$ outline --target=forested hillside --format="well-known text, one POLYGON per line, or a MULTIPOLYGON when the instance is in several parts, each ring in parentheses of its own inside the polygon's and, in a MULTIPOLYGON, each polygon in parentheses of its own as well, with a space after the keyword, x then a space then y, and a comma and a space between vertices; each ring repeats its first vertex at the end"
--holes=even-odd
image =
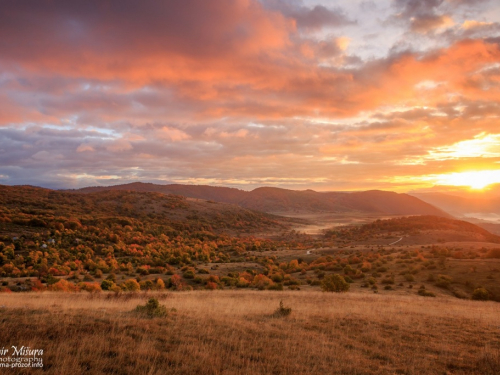
POLYGON ((397 215, 432 215, 450 217, 447 213, 415 197, 405 194, 400 194, 393 192, 376 190, 361 192, 318 192, 311 190, 300 191, 269 187, 263 187, 248 191, 231 188, 196 185, 160 185, 140 182, 128 184, 104 187, 91 187, 77 190, 76 192, 85 193, 114 190, 125 191, 157 192, 167 194, 174 194, 182 196, 235 204, 245 208, 266 212, 287 214, 328 212, 335 213, 359 213, 397 215))

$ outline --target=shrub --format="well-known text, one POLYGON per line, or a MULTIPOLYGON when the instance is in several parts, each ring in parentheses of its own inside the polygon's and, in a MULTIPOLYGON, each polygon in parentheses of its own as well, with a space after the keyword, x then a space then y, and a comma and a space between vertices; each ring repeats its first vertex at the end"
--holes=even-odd
POLYGON ((435 297, 437 296, 433 293, 423 289, 419 289, 418 294, 425 297, 435 297))
POLYGON ((48 285, 52 285, 58 282, 60 280, 56 278, 53 275, 49 274, 46 277, 42 278, 43 283, 44 282, 48 285))
POLYGON ((115 285, 115 283, 111 280, 106 279, 101 282, 101 289, 104 290, 111 290, 115 285))
POLYGON ((59 231, 62 232, 64 229, 64 225, 61 223, 56 223, 55 225, 54 223, 54 228, 59 231))
POLYGON ((185 284, 180 276, 176 274, 175 274, 171 276, 171 277, 168 281, 167 286, 176 290, 182 290, 186 289, 186 284, 185 284))
POLYGON ((272 316, 276 318, 283 317, 285 317, 291 314, 292 310, 290 307, 285 307, 282 300, 281 302, 280 300, 280 304, 279 306, 275 311, 272 316))
POLYGON ((370 263, 369 262, 365 262, 362 264, 361 271, 364 272, 368 272, 372 267, 370 263))
POLYGON ((163 280, 159 278, 157 278, 156 281, 156 289, 161 290, 165 289, 165 284, 163 280))
POLYGON ((134 279, 128 279, 121 285, 122 289, 129 291, 139 291, 140 289, 140 284, 134 279))
POLYGON ((336 274, 332 274, 332 275, 327 276, 322 280, 321 285, 323 291, 328 292, 346 292, 350 289, 350 284, 344 280, 346 279, 340 275, 336 274))
POLYGON ((454 290, 453 293, 454 296, 461 299, 468 299, 468 295, 464 292, 459 290, 454 290))
POLYGON ((150 298, 146 304, 144 305, 138 305, 135 310, 136 312, 146 316, 150 318, 159 317, 165 317, 167 314, 167 310, 165 306, 164 305, 160 305, 158 300, 155 298, 150 298))
POLYGON ((273 274, 271 277, 272 281, 278 283, 283 281, 283 279, 282 275, 278 274, 273 274))
POLYGON ((183 277, 187 279, 194 279, 195 275, 193 270, 187 270, 187 271, 183 273, 183 277))
POLYGON ((258 274, 260 275, 255 276, 254 281, 253 279, 252 285, 260 290, 263 290, 274 284, 273 281, 264 275, 262 274, 258 274))
POLYGON ((78 291, 78 287, 75 285, 63 279, 60 279, 60 280, 53 284, 49 286, 49 290, 56 291, 69 292, 73 292, 78 291))
POLYGON ((266 289, 271 290, 275 290, 282 291, 283 289, 283 284, 281 283, 276 283, 273 285, 271 285, 266 289))
POLYGON ((419 289, 417 293, 418 293, 418 295, 426 297, 435 297, 437 296, 433 293, 426 290, 424 285, 422 285, 419 289))
POLYGON ((353 283, 354 282, 352 278, 348 276, 344 276, 344 280, 349 283, 353 283))
POLYGON ((346 265, 344 268, 344 273, 347 275, 355 272, 355 271, 350 265, 346 265))
POLYGON ((66 221, 63 226, 64 227, 73 230, 75 230, 81 227, 81 223, 75 220, 69 220, 71 221, 66 221))
POLYGON ((148 267, 144 266, 141 266, 137 267, 136 271, 141 275, 146 276, 144 275, 149 275, 150 271, 148 267))
POLYGON ((479 287, 480 288, 476 288, 472 294, 472 299, 475 300, 482 300, 484 301, 489 299, 489 294, 487 290, 485 288, 479 287))
POLYGON ((236 286, 236 285, 238 281, 236 278, 233 278, 228 276, 224 276, 219 280, 226 286, 236 286))
POLYGON ((214 282, 210 281, 208 281, 205 286, 206 289, 210 290, 214 290, 218 289, 218 284, 214 282))
POLYGON ((220 280, 218 276, 216 275, 209 275, 209 277, 205 279, 208 281, 215 282, 213 283, 219 284, 220 282, 220 280))
POLYGON ((97 293, 102 291, 102 289, 100 285, 97 282, 91 283, 86 282, 82 282, 77 284, 81 291, 82 290, 92 293, 97 293))
POLYGON ((35 279, 31 281, 31 290, 34 291, 42 291, 46 289, 46 286, 42 284, 41 280, 35 279))
POLYGON ((437 286, 446 289, 448 289, 452 281, 452 279, 450 276, 444 275, 438 275, 438 277, 435 284, 437 286))
POLYGON ((142 290, 153 290, 155 285, 152 280, 144 280, 146 281, 142 281, 139 283, 141 291, 142 290))
POLYGON ((404 276, 406 280, 406 281, 411 282, 415 281, 415 279, 413 275, 408 273, 404 275, 404 276))
POLYGON ((300 281, 296 279, 292 278, 288 278, 290 279, 287 279, 284 283, 285 286, 296 285, 301 285, 300 281))
POLYGON ((236 284, 236 287, 239 288, 244 288, 249 287, 250 284, 251 283, 242 277, 241 276, 236 284))

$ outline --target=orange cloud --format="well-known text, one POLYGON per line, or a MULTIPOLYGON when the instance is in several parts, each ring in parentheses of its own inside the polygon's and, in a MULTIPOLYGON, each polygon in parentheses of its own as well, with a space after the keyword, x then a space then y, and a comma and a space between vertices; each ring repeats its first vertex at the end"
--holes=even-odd
POLYGON ((159 139, 168 140, 175 142, 190 139, 190 136, 181 130, 173 128, 167 126, 163 126, 157 133, 157 135, 159 139))
POLYGON ((459 40, 474 30, 493 26, 465 20, 457 13, 444 12, 445 0, 404 0, 397 17, 404 22, 403 32, 412 25, 419 35, 406 33, 417 41, 388 48, 386 57, 350 56, 361 45, 375 39, 358 40, 350 28, 359 27, 343 10, 278 0, 192 0, 164 2, 127 0, 106 2, 91 0, 83 2, 29 0, 5 3, 0 14, 0 103, 0 176, 15 176, 22 164, 26 175, 55 177, 60 169, 67 178, 101 179, 93 169, 103 161, 110 165, 102 175, 147 179, 160 178, 181 181, 270 181, 302 184, 306 180, 321 184, 338 183, 344 186, 393 186, 391 176, 428 175, 455 171, 461 163, 491 169, 499 160, 497 153, 439 158, 430 151, 449 153, 480 134, 495 134, 500 110, 500 39, 491 38, 459 40), (461 26, 450 27, 453 18, 461 26))

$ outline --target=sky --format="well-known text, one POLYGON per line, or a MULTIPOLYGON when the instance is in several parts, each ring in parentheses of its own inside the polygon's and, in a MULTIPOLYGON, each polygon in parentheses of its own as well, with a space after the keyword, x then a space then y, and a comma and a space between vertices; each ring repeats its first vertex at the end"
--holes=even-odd
POLYGON ((71 188, 128 183, 134 181, 229 186, 247 190, 262 186, 329 191, 381 189, 401 192, 428 189, 438 186, 467 186, 478 190, 500 182, 500 3, 496 0, 353 0, 331 1, 295 0, 189 0, 178 1, 132 0, 19 0, 0 3, 0 184, 14 185, 27 184, 52 188, 71 188))

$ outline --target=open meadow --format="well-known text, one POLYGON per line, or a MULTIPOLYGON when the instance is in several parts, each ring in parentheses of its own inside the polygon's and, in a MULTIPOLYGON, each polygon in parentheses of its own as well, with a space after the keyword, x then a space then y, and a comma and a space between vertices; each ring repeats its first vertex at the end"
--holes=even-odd
MULTIPOLYGON (((44 373, 53 374, 278 374, 500 374, 500 303, 462 300, 451 297, 435 298, 373 294, 290 291, 248 291, 213 291, 114 293, 61 293, 53 292, 0 294, 1 320, 0 340, 3 346, 22 345, 43 350, 44 373), (151 317, 135 312, 136 305, 144 305, 153 296, 168 310, 165 317, 151 317), (276 313, 280 302, 292 309, 289 315, 276 313)), ((22 374, 43 372, 37 368, 11 373, 22 374)))

